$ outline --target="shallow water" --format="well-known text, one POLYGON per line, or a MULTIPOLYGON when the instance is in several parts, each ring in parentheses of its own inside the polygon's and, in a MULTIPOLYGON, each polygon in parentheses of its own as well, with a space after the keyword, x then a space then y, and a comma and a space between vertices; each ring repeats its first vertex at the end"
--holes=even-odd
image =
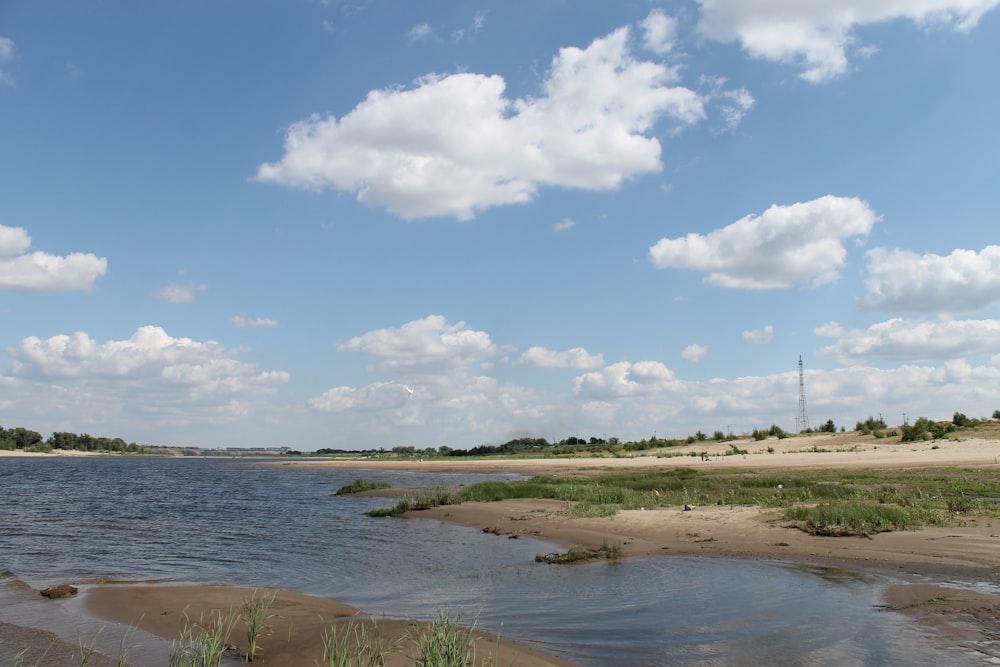
MULTIPOLYGON (((0 622, 37 626, 51 623, 72 643, 101 627, 72 614, 73 603, 61 604, 59 618, 24 597, 22 582, 34 588, 102 579, 221 583, 288 588, 353 604, 373 614, 429 619, 444 607, 468 620, 478 615, 478 627, 524 641, 583 665, 970 665, 983 663, 959 647, 942 649, 904 617, 875 609, 886 580, 844 572, 774 563, 667 557, 563 567, 534 563, 534 554, 553 550, 553 546, 527 539, 514 540, 430 520, 369 518, 363 510, 389 505, 388 499, 330 495, 358 477, 399 487, 466 483, 513 476, 264 466, 244 461, 193 459, 66 458, 0 458, 0 573, 0 622)), ((6 664, 18 647, 1 647, 0 665, 6 664)))

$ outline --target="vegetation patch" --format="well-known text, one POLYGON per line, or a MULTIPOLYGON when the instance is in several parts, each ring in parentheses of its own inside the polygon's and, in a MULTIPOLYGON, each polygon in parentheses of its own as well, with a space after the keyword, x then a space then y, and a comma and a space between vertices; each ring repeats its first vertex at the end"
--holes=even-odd
POLYGON ((555 552, 547 554, 539 554, 535 557, 536 562, 543 562, 551 564, 567 564, 600 559, 606 559, 617 560, 624 556, 624 547, 619 543, 611 543, 604 541, 599 549, 592 549, 582 546, 574 546, 564 553, 555 552))
POLYGON ((837 536, 857 536, 870 537, 875 534, 897 530, 911 530, 926 525, 940 525, 944 522, 934 513, 919 509, 887 505, 878 505, 854 501, 826 503, 811 507, 794 507, 786 510, 785 517, 794 527, 813 535, 837 536))
POLYGON ((359 478, 349 484, 342 486, 336 491, 335 495, 344 495, 358 493, 366 491, 385 489, 391 488, 391 484, 384 482, 367 481, 359 478))

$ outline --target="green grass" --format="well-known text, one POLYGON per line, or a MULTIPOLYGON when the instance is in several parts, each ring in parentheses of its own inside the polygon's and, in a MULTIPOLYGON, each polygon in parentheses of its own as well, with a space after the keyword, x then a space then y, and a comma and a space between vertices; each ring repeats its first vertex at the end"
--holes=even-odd
POLYGON ((377 490, 391 488, 390 483, 368 481, 361 479, 357 479, 353 482, 343 486, 336 491, 335 495, 344 495, 363 492, 364 491, 377 490))
POLYGON ((897 530, 911 530, 926 525, 943 525, 943 519, 937 514, 925 510, 887 505, 875 505, 858 502, 845 502, 841 503, 825 503, 811 507, 795 507, 787 509, 784 516, 794 526, 810 534, 830 536, 862 536, 869 537, 875 534, 897 530))
POLYGON ((485 502, 516 498, 535 498, 567 501, 570 516, 610 516, 621 510, 688 505, 749 506, 813 512, 813 516, 788 519, 830 534, 838 534, 838 526, 854 526, 848 534, 865 534, 961 521, 967 517, 1000 518, 1000 478, 991 471, 972 468, 925 468, 845 471, 841 470, 760 471, 717 468, 708 471, 684 467, 674 469, 625 473, 616 472, 581 478, 544 477, 506 482, 490 481, 450 490, 439 489, 399 500, 394 507, 368 511, 370 516, 398 516, 414 509, 472 501, 485 502), (844 517, 819 516, 820 507, 839 508, 844 517), (861 508, 869 508, 867 517, 861 508))
POLYGON ((242 611, 242 617, 246 630, 247 647, 246 658, 247 662, 253 662, 258 655, 259 651, 258 643, 260 638, 270 633, 270 627, 266 622, 274 616, 268 612, 276 596, 276 591, 269 591, 262 593, 259 598, 256 589, 251 598, 243 600, 242 611))
POLYGON ((574 546, 564 553, 539 554, 535 557, 536 562, 543 562, 551 564, 568 564, 599 559, 607 559, 616 560, 622 558, 624 554, 624 548, 622 544, 604 541, 599 549, 591 549, 580 545, 574 546))

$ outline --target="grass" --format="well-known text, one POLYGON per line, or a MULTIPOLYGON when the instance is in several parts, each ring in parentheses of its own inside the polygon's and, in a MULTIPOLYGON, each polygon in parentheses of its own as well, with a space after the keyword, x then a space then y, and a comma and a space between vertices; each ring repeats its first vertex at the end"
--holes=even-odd
POLYGON ((551 564, 568 564, 599 559, 607 559, 616 560, 622 558, 625 550, 621 544, 604 541, 599 549, 592 549, 578 545, 570 548, 566 553, 558 553, 540 554, 535 557, 536 562, 543 562, 551 564))
POLYGON ((270 627, 266 622, 274 616, 268 613, 276 595, 274 591, 265 592, 259 598, 255 589, 251 598, 243 601, 242 610, 242 619, 246 627, 247 649, 246 656, 247 662, 253 662, 259 651, 258 642, 260 638, 270 632, 270 627))
POLYGON ((938 515, 916 508, 909 508, 887 505, 875 505, 857 502, 840 502, 838 503, 825 503, 811 507, 793 507, 785 511, 785 518, 795 527, 814 535, 839 536, 860 536, 869 537, 878 533, 899 530, 912 530, 924 525, 942 525, 943 521, 938 515))
MULTIPOLYGON (((470 626, 464 627, 460 624, 460 617, 457 613, 453 618, 447 610, 441 610, 432 622, 420 628, 412 639, 416 647, 417 658, 416 663, 417 667, 477 667, 476 649, 477 637, 474 635, 477 617, 470 626)), ((497 665, 497 655, 493 659, 485 658, 479 663, 483 666, 497 665)))
POLYGON ((237 615, 231 611, 225 614, 219 610, 212 610, 207 619, 202 615, 196 623, 191 622, 185 613, 185 624, 169 658, 168 667, 219 667, 226 652, 229 648, 228 639, 232 632, 237 620, 237 615))
POLYGON ((367 481, 359 478, 349 484, 343 486, 335 492, 335 495, 344 495, 358 493, 366 491, 385 489, 391 488, 391 484, 384 482, 367 481))
POLYGON ((331 625, 323 634, 324 653, 323 662, 324 667, 383 667, 389 655, 399 649, 399 644, 387 642, 376 620, 372 619, 368 622, 352 618, 345 623, 331 625))
POLYGON ((670 470, 607 473, 584 478, 544 477, 506 482, 490 481, 450 490, 441 489, 400 499, 395 506, 366 512, 371 516, 397 516, 416 509, 465 502, 486 502, 516 498, 558 499, 569 503, 569 515, 591 517, 610 516, 621 510, 689 505, 754 506, 785 510, 787 519, 802 530, 823 535, 868 535, 889 530, 902 530, 960 522, 969 516, 1000 519, 1000 479, 989 470, 953 467, 846 471, 829 469, 770 472, 716 468, 707 471, 681 467, 670 470))

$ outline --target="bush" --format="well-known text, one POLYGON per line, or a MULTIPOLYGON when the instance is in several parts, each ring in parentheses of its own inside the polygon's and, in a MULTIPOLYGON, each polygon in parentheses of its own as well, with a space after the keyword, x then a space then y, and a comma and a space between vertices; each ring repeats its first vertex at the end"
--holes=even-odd
POLYGON ((902 426, 901 442, 922 441, 942 438, 949 432, 956 430, 954 425, 947 425, 930 420, 925 417, 920 417, 911 425, 902 426))
POLYGON ((887 425, 882 417, 876 418, 870 416, 863 422, 857 422, 854 430, 864 435, 872 434, 879 431, 886 429, 887 425))

